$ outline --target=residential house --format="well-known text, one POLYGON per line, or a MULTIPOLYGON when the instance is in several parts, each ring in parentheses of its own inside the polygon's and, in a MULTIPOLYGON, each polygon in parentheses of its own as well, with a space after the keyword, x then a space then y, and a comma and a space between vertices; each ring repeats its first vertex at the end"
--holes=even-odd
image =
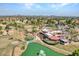
POLYGON ((60 40, 62 38, 60 37, 64 37, 62 35, 62 31, 58 30, 51 31, 47 29, 43 29, 42 31, 43 35, 46 35, 44 36, 51 40, 56 41, 60 40))

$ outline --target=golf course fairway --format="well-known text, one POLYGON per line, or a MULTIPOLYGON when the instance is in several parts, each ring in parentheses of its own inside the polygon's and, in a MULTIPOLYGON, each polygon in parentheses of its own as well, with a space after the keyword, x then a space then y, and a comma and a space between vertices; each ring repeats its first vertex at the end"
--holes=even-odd
POLYGON ((22 54, 22 56, 38 56, 40 54, 40 50, 43 50, 45 55, 48 56, 64 56, 64 55, 54 51, 44 46, 37 43, 30 43, 27 48, 22 54))

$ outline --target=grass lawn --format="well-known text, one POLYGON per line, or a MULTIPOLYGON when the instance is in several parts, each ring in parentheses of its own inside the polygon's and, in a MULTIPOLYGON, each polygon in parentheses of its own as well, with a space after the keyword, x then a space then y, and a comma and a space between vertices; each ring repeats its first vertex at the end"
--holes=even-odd
POLYGON ((46 56, 64 56, 64 55, 51 50, 51 49, 48 48, 39 44, 35 43, 30 43, 27 48, 22 54, 22 56, 37 56, 37 52, 38 54, 40 50, 43 50, 45 52, 46 56))

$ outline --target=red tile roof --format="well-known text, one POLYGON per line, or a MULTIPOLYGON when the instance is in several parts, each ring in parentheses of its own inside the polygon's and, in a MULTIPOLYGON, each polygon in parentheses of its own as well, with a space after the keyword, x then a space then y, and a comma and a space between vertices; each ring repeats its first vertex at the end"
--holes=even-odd
POLYGON ((62 38, 60 36, 56 36, 55 34, 55 36, 53 35, 48 37, 50 38, 49 39, 57 41, 58 40, 62 38))

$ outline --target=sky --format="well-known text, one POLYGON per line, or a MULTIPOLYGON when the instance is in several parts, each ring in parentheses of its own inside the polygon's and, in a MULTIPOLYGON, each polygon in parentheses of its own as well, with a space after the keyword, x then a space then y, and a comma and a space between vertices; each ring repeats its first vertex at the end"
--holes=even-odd
POLYGON ((48 16, 52 15, 57 16, 79 16, 79 3, 0 3, 0 14, 1 16, 6 15, 38 15, 36 16, 41 15, 48 16))

